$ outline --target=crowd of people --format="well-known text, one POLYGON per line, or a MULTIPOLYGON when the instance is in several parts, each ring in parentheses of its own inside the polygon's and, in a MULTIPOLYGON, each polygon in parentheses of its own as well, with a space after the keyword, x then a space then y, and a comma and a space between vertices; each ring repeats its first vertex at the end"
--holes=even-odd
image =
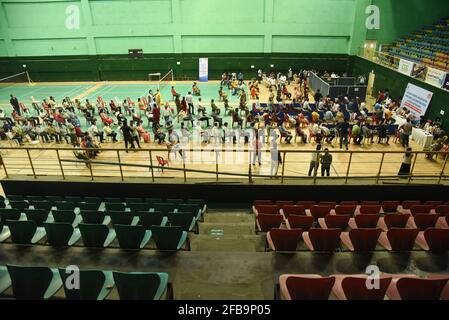
MULTIPOLYGON (((389 144, 391 134, 399 137, 404 148, 409 148, 409 139, 413 126, 420 126, 434 135, 435 140, 430 151, 439 151, 447 145, 448 138, 441 126, 441 118, 432 122, 422 117, 418 122, 409 110, 400 108, 401 101, 392 99, 387 90, 380 92, 372 112, 368 111, 365 102, 357 97, 353 99, 342 96, 335 99, 325 96, 318 90, 313 94, 313 104, 309 98, 308 71, 304 70, 294 74, 290 68, 286 73, 266 74, 259 70, 256 77, 246 82, 242 73, 223 72, 217 96, 220 107, 213 98, 207 103, 203 101, 200 86, 195 82, 185 96, 178 93, 175 86, 170 87, 171 101, 163 101, 160 90, 149 90, 147 95, 134 102, 128 97, 122 101, 117 98, 106 103, 100 96, 95 102, 67 97, 58 102, 53 96, 38 102, 32 97, 30 108, 11 95, 10 103, 13 109, 10 116, 0 109, 0 137, 22 144, 26 142, 34 143, 65 142, 80 148, 92 149, 84 157, 93 158, 100 152, 101 144, 108 139, 114 143, 122 139, 127 150, 141 147, 141 143, 153 140, 159 144, 165 144, 169 150, 180 150, 180 143, 193 140, 192 137, 197 136, 197 141, 203 143, 247 143, 255 150, 260 150, 260 144, 273 143, 279 139, 281 143, 291 144, 294 137, 299 138, 302 144, 314 142, 326 152, 321 159, 312 159, 309 176, 322 160, 323 175, 328 174, 332 158, 326 145, 333 145, 334 141, 338 141, 339 147, 348 150, 351 141, 357 145, 368 143, 389 144), (269 93, 266 103, 260 102, 260 85, 267 86, 269 93), (405 118, 407 122, 394 128, 395 115, 405 118), (228 95, 236 96, 238 104, 231 106, 228 95), (290 93, 287 87, 294 84, 294 90, 290 93)), ((77 157, 83 157, 82 152, 76 152, 77 157)), ((327 75, 331 78, 338 76, 334 73, 327 75)))

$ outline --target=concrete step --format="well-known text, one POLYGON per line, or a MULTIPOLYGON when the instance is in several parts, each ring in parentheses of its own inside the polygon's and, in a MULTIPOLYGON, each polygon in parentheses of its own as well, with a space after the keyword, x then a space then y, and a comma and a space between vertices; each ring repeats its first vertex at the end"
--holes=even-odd
POLYGON ((202 234, 198 235, 190 235, 191 245, 191 251, 207 251, 211 252, 215 251, 226 252, 263 252, 265 247, 265 237, 258 235, 240 235, 236 234, 218 235, 206 235, 202 234))
POLYGON ((205 216, 205 222, 211 223, 215 223, 219 222, 228 223, 251 222, 254 222, 254 215, 246 212, 238 211, 240 212, 221 212, 207 213, 205 216))
POLYGON ((231 235, 235 234, 240 235, 254 235, 255 231, 254 222, 205 222, 199 224, 199 233, 207 235, 220 233, 218 234, 231 235))

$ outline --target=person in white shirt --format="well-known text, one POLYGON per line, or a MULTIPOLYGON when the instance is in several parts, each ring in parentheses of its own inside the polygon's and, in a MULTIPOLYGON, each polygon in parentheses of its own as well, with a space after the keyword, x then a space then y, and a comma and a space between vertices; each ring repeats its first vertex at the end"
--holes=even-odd
POLYGON ((202 113, 203 115, 204 116, 206 112, 206 110, 202 103, 202 99, 200 98, 199 97, 197 106, 198 114, 202 113))
POLYGON ((189 93, 185 96, 185 100, 188 106, 189 110, 189 114, 195 115, 194 114, 194 108, 193 101, 193 97, 191 93, 192 92, 187 92, 189 93))
POLYGON ((104 133, 98 129, 97 125, 96 127, 96 123, 95 119, 92 123, 91 127, 88 130, 89 134, 93 137, 97 136, 100 138, 100 142, 101 144, 104 140, 104 133))

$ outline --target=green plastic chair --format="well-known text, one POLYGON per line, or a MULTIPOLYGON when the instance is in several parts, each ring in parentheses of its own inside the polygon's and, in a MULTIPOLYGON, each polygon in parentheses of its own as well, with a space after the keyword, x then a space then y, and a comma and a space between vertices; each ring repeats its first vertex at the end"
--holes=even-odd
POLYGON ((114 286, 114 281, 112 271, 92 270, 79 270, 79 288, 72 288, 73 283, 69 277, 74 273, 67 270, 63 268, 59 268, 59 273, 62 280, 66 299, 71 300, 104 300, 111 292, 114 286))
POLYGON ((62 281, 57 269, 53 269, 46 267, 34 267, 26 266, 6 265, 11 279, 14 297, 17 299, 28 300, 33 300, 50 299, 62 286, 62 281))
POLYGON ((78 208, 79 208, 81 212, 86 211, 95 211, 99 209, 100 204, 95 202, 93 203, 80 203, 78 204, 78 208))
POLYGON ((152 205, 145 202, 140 202, 142 203, 127 203, 127 207, 130 208, 131 212, 138 212, 142 211, 143 212, 147 212, 150 210, 151 206, 152 205))
POLYGON ((79 204, 79 203, 84 201, 83 198, 84 197, 76 196, 65 196, 64 198, 66 201, 71 202, 75 204, 79 204))
POLYGON ((104 248, 110 245, 111 242, 115 239, 116 235, 115 230, 109 229, 106 225, 102 224, 89 224, 81 223, 78 227, 80 231, 84 246, 88 247, 99 248, 104 248))
POLYGON ((8 220, 8 224, 11 234, 11 239, 13 243, 20 244, 34 244, 40 241, 46 235, 45 228, 37 226, 36 222, 32 221, 18 221, 8 220))
POLYGON ((23 200, 12 200, 14 201, 9 201, 9 204, 11 208, 16 209, 23 211, 24 209, 28 209, 29 207, 29 203, 27 201, 23 200))
POLYGON ((167 290, 168 282, 168 273, 149 273, 133 272, 129 273, 117 272, 113 272, 114 279, 120 299, 123 300, 160 300, 163 294, 167 290))
POLYGON ((50 202, 63 201, 64 201, 64 197, 62 196, 45 196, 45 199, 50 202))
POLYGON ((3 221, 0 220, 0 242, 2 242, 8 239, 11 235, 9 228, 9 227, 4 225, 3 221))
POLYGON ((162 203, 163 201, 163 199, 159 198, 145 198, 145 202, 149 203, 147 204, 162 203))
POLYGON ((84 197, 84 202, 89 203, 98 203, 99 205, 103 202, 102 198, 98 197, 84 197))
POLYGON ((21 219, 21 213, 19 209, 0 209, 0 217, 1 221, 3 221, 5 225, 8 225, 7 221, 9 220, 13 220, 17 221, 21 219))
POLYGON ((123 202, 120 198, 110 197, 106 197, 103 199, 105 203, 121 203, 123 202))
POLYGON ((150 230, 146 230, 143 226, 138 226, 122 225, 118 224, 114 226, 120 247, 124 249, 140 249, 144 248, 151 238, 152 233, 150 230))
POLYGON ((201 220, 203 212, 202 211, 199 204, 180 204, 177 209, 178 212, 189 212, 193 214, 196 220, 201 220))
POLYGON ((174 213, 169 217, 170 225, 173 226, 180 226, 184 232, 185 231, 189 232, 191 231, 195 228, 197 223, 195 218, 191 213, 187 213, 181 212, 179 213, 174 213))
POLYGON ((18 200, 22 201, 27 199, 27 197, 22 195, 6 195, 6 197, 8 200, 9 201, 13 201, 18 200))
POLYGON ((57 210, 69 210, 74 211, 74 210, 77 206, 74 202, 64 201, 60 202, 55 202, 53 206, 57 208, 57 210))
POLYGON ((204 199, 187 199, 186 202, 188 204, 198 204, 200 208, 203 212, 203 215, 207 210, 207 206, 204 199))
POLYGON ((126 206, 122 203, 114 203, 106 202, 105 205, 106 211, 119 211, 124 212, 126 210, 126 206))
POLYGON ((52 209, 54 202, 47 201, 43 200, 45 201, 34 201, 30 202, 30 205, 36 210, 43 210, 48 212, 52 209))
POLYGON ((82 216, 80 215, 75 214, 73 210, 53 210, 51 214, 53 216, 54 222, 61 223, 69 223, 74 227, 76 227, 82 220, 82 216))
POLYGON ((90 224, 102 224, 107 225, 111 222, 111 218, 104 213, 106 212, 98 211, 81 211, 81 215, 83 220, 83 223, 90 224))
POLYGON ((134 214, 130 212, 125 212, 109 211, 105 213, 111 218, 112 225, 114 226, 118 224, 136 226, 139 221, 139 220, 138 216, 134 216, 134 214))
POLYGON ((165 214, 166 215, 170 212, 175 211, 178 206, 174 204, 170 203, 155 203, 152 205, 153 211, 159 211, 165 214))
POLYGON ((166 199, 166 203, 172 203, 178 205, 178 204, 182 204, 184 203, 184 199, 166 199))
POLYGON ((178 226, 151 226, 150 230, 152 231, 152 235, 155 242, 158 250, 169 251, 175 251, 180 250, 183 246, 188 245, 187 238, 188 240, 188 233, 182 230, 182 228, 178 226))
POLYGON ((0 198, 0 208, 5 208, 6 207, 6 203, 5 200, 0 198))
POLYGON ((11 286, 11 279, 10 277, 6 266, 0 266, 0 294, 2 293, 11 286))
POLYGON ((44 223, 44 227, 47 235, 47 240, 50 245, 56 247, 65 247, 74 245, 81 238, 81 234, 79 229, 75 229, 70 223, 44 223))
POLYGON ((135 203, 143 203, 145 202, 145 198, 129 197, 125 198, 125 200, 126 204, 135 203))
POLYGON ((44 222, 50 222, 49 219, 49 211, 48 211, 41 209, 26 209, 28 210, 24 210, 27 218, 27 220, 31 220, 35 222, 36 222, 37 226, 42 227, 44 222))
POLYGON ((150 230, 151 226, 155 225, 156 226, 164 226, 168 223, 168 219, 163 213, 159 212, 139 212, 139 219, 141 224, 145 229, 150 230))
POLYGON ((42 196, 26 196, 26 198, 29 202, 38 201, 43 201, 46 199, 42 196))

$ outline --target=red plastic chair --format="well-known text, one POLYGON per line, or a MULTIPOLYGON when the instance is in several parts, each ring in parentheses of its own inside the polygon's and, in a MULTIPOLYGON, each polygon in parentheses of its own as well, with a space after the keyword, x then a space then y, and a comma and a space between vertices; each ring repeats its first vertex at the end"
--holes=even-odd
POLYGON ((354 229, 349 232, 344 232, 339 236, 342 242, 350 251, 357 252, 370 252, 375 250, 379 237, 382 231, 378 228, 374 229, 370 229, 354 229))
POLYGON ((322 277, 319 275, 281 275, 279 279, 280 292, 282 300, 328 300, 335 282, 335 277, 322 277))
POLYGON ((362 214, 379 214, 381 210, 381 205, 361 205, 360 210, 359 208, 359 213, 362 214))
POLYGON ((302 229, 272 229, 267 233, 266 237, 269 248, 274 251, 296 251, 298 244, 301 240, 303 231, 302 229))
MULTIPOLYGON (((449 281, 448 281, 445 287, 444 287, 440 297, 441 300, 449 300, 449 281)), ((445 279, 449 280, 449 275, 439 274, 428 274, 426 278, 429 279, 445 279)))
POLYGON ((280 228, 284 220, 283 216, 279 214, 278 215, 266 214, 258 214, 256 218, 256 233, 261 232, 267 232, 271 230, 272 229, 280 228))
POLYGON ((275 204, 278 205, 281 209, 283 206, 290 205, 295 205, 295 201, 276 201, 275 204))
POLYGON ((334 201, 320 201, 318 204, 318 205, 323 206, 330 206, 332 210, 333 209, 336 207, 337 203, 334 201))
POLYGON ((328 215, 324 218, 319 218, 318 220, 319 224, 322 229, 338 229, 345 230, 348 226, 349 221, 351 217, 352 216, 346 215, 328 215))
POLYGON ((379 289, 368 287, 367 284, 368 275, 336 275, 335 278, 336 278, 335 283, 333 289, 334 294, 338 300, 384 300, 387 290, 392 280, 392 277, 381 276, 379 280, 379 289))
POLYGON ((357 205, 340 205, 335 207, 334 212, 338 215, 348 215, 352 217, 353 217, 357 208, 357 205))
POLYGON ((410 209, 411 214, 413 215, 420 214, 427 214, 431 213, 432 209, 433 209, 432 205, 413 205, 410 209))
POLYGON ((273 203, 273 201, 271 200, 254 200, 253 205, 253 206, 262 205, 272 205, 273 203))
POLYGON ((449 252, 449 229, 442 229, 430 228, 426 230, 419 233, 417 237, 416 242, 423 250, 428 251, 440 253, 449 252))
POLYGON ((363 206, 375 206, 380 204, 380 202, 378 201, 362 201, 361 204, 363 206))
POLYGON ((435 208, 435 212, 441 216, 445 216, 445 215, 449 214, 449 205, 437 205, 435 208))
POLYGON ((439 218, 439 216, 435 214, 417 214, 408 221, 407 227, 410 228, 417 228, 423 231, 429 228, 434 228, 439 218))
POLYGON ((392 300, 439 300, 441 296, 442 292, 448 281, 448 279, 433 279, 413 277, 406 276, 399 278, 394 278, 390 286, 387 291, 387 296, 392 300))
POLYGON ((255 208, 255 214, 279 214, 280 209, 279 206, 275 205, 256 205, 255 208))
POLYGON ((391 214, 380 218, 378 224, 378 225, 383 231, 387 231, 392 228, 406 228, 409 220, 411 216, 410 214, 391 214))
POLYGON ((413 249, 419 230, 417 229, 392 228, 386 232, 382 232, 379 238, 379 242, 383 247, 389 251, 410 251, 413 249))
POLYGON ((302 229, 306 231, 310 229, 312 226, 314 222, 314 218, 309 216, 301 215, 293 215, 293 214, 288 216, 288 218, 286 222, 287 228, 292 229, 302 229))
POLYGON ((351 229, 364 228, 376 228, 380 219, 380 215, 368 214, 369 215, 364 214, 360 214, 355 216, 355 217, 350 219, 349 223, 348 223, 351 228, 351 229))
POLYGON ((314 201, 299 201, 298 200, 297 205, 303 205, 306 209, 310 209, 312 206, 316 205, 316 202, 314 201))
POLYGON ((422 203, 418 200, 406 200, 402 202, 402 209, 405 210, 410 210, 412 206, 416 205, 420 205, 422 203))
POLYGON ((436 209, 437 206, 443 205, 443 201, 427 201, 423 204, 426 205, 430 205, 434 208, 432 209, 436 209))
POLYGON ((329 214, 330 214, 331 207, 328 205, 322 205, 324 206, 319 205, 315 205, 310 208, 308 215, 314 217, 315 221, 318 221, 319 218, 323 218, 329 214))
POLYGON ((157 162, 158 160, 158 164, 161 168, 162 166, 162 173, 163 171, 163 167, 165 166, 169 166, 169 161, 164 159, 164 158, 160 156, 156 156, 157 162))
POLYGON ((338 204, 341 206, 356 206, 360 203, 357 201, 342 201, 338 204))
POLYGON ((303 239, 310 251, 327 252, 334 252, 339 243, 341 233, 340 229, 311 229, 308 231, 303 233, 303 239))
POLYGON ((384 213, 394 213, 398 212, 398 208, 400 204, 400 201, 383 201, 381 205, 384 213))
POLYGON ((300 205, 284 205, 281 210, 281 214, 283 214, 285 218, 287 218, 291 215, 306 215, 304 206, 300 205))
POLYGON ((449 229, 449 213, 445 215, 447 216, 441 217, 439 218, 437 222, 436 227, 442 229, 449 229))

